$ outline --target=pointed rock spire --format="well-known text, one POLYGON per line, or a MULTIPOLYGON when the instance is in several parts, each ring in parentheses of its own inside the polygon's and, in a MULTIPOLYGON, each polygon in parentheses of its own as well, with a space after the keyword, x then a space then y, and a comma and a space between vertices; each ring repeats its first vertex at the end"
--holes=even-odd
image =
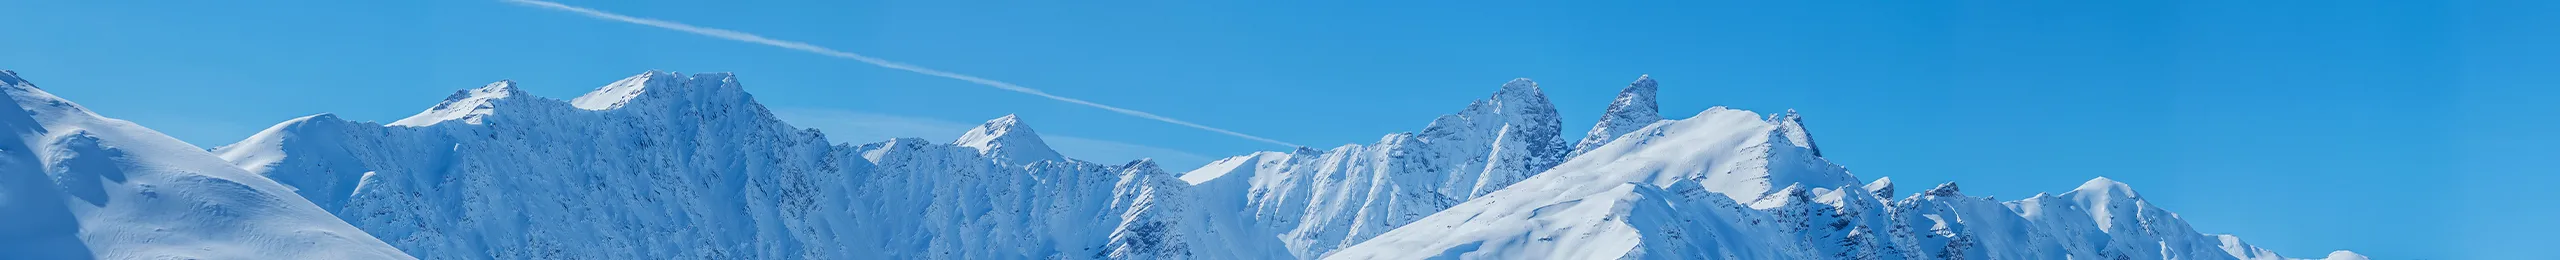
POLYGON ((1777 125, 1782 134, 1793 144, 1807 149, 1815 156, 1822 156, 1821 151, 1803 125, 1802 118, 1795 109, 1788 109, 1782 114, 1771 115, 1768 121, 1777 125))
POLYGON ((1011 165, 1024 165, 1047 160, 1064 160, 1064 157, 1053 150, 1026 124, 1020 122, 1016 115, 1009 115, 990 120, 979 126, 970 130, 952 143, 953 144, 978 150, 981 155, 1011 165))
MULTIPOLYGON (((1433 189, 1438 195, 1453 198, 1470 198, 1483 195, 1553 167, 1570 151, 1569 143, 1561 138, 1561 122, 1553 105, 1534 82, 1523 77, 1506 83, 1490 97, 1476 101, 1458 113, 1441 116, 1417 134, 1409 136, 1416 144, 1411 148, 1444 154, 1434 162, 1450 169, 1447 176, 1423 176, 1416 179, 1436 179, 1433 189)), ((1392 140, 1399 137, 1392 135, 1386 139, 1392 140)))
POLYGON ((1601 118, 1580 142, 1575 145, 1571 155, 1578 155, 1606 144, 1625 134, 1662 120, 1656 99, 1657 87, 1656 82, 1647 75, 1642 75, 1634 82, 1624 88, 1603 114, 1601 118))

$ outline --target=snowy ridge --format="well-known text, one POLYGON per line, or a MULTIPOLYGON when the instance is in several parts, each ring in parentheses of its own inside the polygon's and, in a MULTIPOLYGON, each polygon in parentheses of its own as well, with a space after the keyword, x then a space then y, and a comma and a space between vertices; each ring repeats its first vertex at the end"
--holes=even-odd
POLYGON ((1575 149, 1569 154, 1578 155, 1605 144, 1625 134, 1662 120, 1656 100, 1658 89, 1658 83, 1645 74, 1621 91, 1605 111, 1601 118, 1580 142, 1575 144, 1575 149))
POLYGON ((1023 165, 1039 161, 1066 160, 1066 158, 1047 146, 1043 140, 1026 124, 1022 123, 1015 115, 1006 115, 989 121, 968 131, 952 143, 978 150, 981 155, 1015 165, 1023 165))
MULTIPOLYGON (((1763 117, 1751 112, 1717 107, 1688 118, 1651 124, 1584 151, 1557 167, 1504 189, 1434 214, 1377 237, 1327 255, 1326 259, 1914 259, 2282 259, 2268 251, 2243 244, 2235 237, 2201 235, 2175 216, 2142 200, 2129 186, 2100 177, 2069 193, 2005 202, 1963 195, 1953 182, 1894 201, 1890 181, 1882 178, 1862 184, 1846 170, 1823 159, 1794 111, 1763 117)), ((2341 250, 2338 259, 2361 258, 2341 250)))
MULTIPOLYGON (((1147 160, 1101 164, 1059 156, 1020 117, 1000 116, 943 144, 908 137, 865 144, 836 144, 816 132, 782 123, 754 101, 732 75, 649 71, 566 101, 524 95, 507 81, 459 92, 418 115, 389 124, 350 121, 324 114, 290 120, 214 152, 235 167, 267 178, 320 208, 308 214, 329 214, 409 254, 430 259, 668 259, 1415 259, 1439 257, 1505 259, 2283 259, 2230 235, 2203 235, 2122 184, 2101 178, 2061 194, 2012 201, 1966 196, 1953 182, 1915 193, 1896 193, 1889 179, 1863 180, 1825 158, 1795 111, 1767 115, 1717 106, 1680 120, 1664 120, 1654 103, 1657 84, 1648 76, 1629 84, 1579 144, 1561 138, 1562 123, 1537 83, 1521 78, 1418 131, 1385 135, 1375 143, 1250 153, 1174 174, 1147 160)), ((2361 258, 2343 250, 2332 259, 2361 258)))
POLYGON ((498 81, 476 89, 458 91, 437 105, 413 116, 396 121, 391 125, 408 126, 421 126, 446 121, 460 120, 469 123, 476 124, 480 122, 480 118, 492 114, 496 108, 495 102, 515 96, 523 96, 527 94, 514 87, 513 81, 498 81))
POLYGON ((78 105, 46 93, 10 71, 0 70, 0 94, 6 94, 10 105, 0 116, 0 127, 10 132, 0 135, 0 213, 0 258, 18 259, 406 259, 410 257, 305 201, 290 188, 238 169, 193 146, 129 122, 99 116, 78 105))
MULTIPOLYGON (((288 121, 241 142, 215 149, 240 167, 298 187, 342 218, 406 251, 429 259, 514 259, 537 258, 630 259, 703 258, 802 259, 968 259, 1188 257, 1192 244, 1232 243, 1185 236, 1205 232, 1183 220, 1186 183, 1144 161, 1121 165, 1103 165, 1056 157, 1027 126, 1005 117, 961 137, 961 144, 936 144, 914 138, 859 145, 833 145, 813 130, 796 129, 775 119, 727 74, 682 74, 652 71, 619 81, 568 102, 482 88, 468 91, 438 107, 392 125, 352 122, 325 114, 288 121), (494 112, 447 118, 455 106, 494 112)), ((1230 249, 1219 253, 1279 254, 1230 249)))
POLYGON ((1464 201, 1501 189, 1553 166, 1570 150, 1561 137, 1560 118, 1535 82, 1525 79, 1514 79, 1487 98, 1477 100, 1458 113, 1440 116, 1418 133, 1393 133, 1370 145, 1347 145, 1324 151, 1303 148, 1290 152, 1264 152, 1221 160, 1185 174, 1181 179, 1200 185, 1218 184, 1219 188, 1196 192, 1202 201, 1242 207, 1234 210, 1260 227, 1233 232, 1253 232, 1279 239, 1294 258, 1314 258, 1341 247, 1348 246, 1464 201))

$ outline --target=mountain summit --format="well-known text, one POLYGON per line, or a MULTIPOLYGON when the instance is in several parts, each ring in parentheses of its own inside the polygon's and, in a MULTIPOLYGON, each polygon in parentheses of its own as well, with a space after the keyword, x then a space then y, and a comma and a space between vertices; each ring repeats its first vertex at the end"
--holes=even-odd
POLYGON ((1655 97, 1658 90, 1657 83, 1647 75, 1643 75, 1621 91, 1605 110, 1600 120, 1592 128, 1581 141, 1575 144, 1574 149, 1570 154, 1578 155, 1614 140, 1620 136, 1662 120, 1655 97))
MULTIPOLYGON (((388 124, 352 121, 326 114, 295 118, 208 153, 130 123, 99 117, 0 70, 0 84, 19 112, 0 114, 0 125, 17 133, 0 137, 0 222, 0 255, 50 258, 445 259, 2285 259, 2230 235, 2206 235, 2121 182, 2099 177, 2067 192, 2003 201, 1963 194, 1953 182, 1915 193, 1895 191, 1889 178, 1862 179, 1823 157, 1801 115, 1714 107, 1675 120, 1660 117, 1654 81, 1647 75, 1626 86, 1583 141, 1567 143, 1556 111, 1537 82, 1519 78, 1413 132, 1386 134, 1373 143, 1250 153, 1174 174, 1147 160, 1102 164, 1062 157, 1016 115, 992 119, 946 144, 911 138, 859 144, 829 142, 822 133, 782 123, 744 91, 733 74, 645 71, 567 101, 527 95, 508 80, 458 92, 420 114, 388 124)), ((2332 259, 2362 259, 2341 250, 2332 259)))
POLYGON ((1009 114, 986 122, 968 131, 952 143, 958 145, 975 149, 982 155, 1012 165, 1025 165, 1042 161, 1062 160, 1066 158, 1053 150, 1028 125, 1023 123, 1014 115, 1009 114))

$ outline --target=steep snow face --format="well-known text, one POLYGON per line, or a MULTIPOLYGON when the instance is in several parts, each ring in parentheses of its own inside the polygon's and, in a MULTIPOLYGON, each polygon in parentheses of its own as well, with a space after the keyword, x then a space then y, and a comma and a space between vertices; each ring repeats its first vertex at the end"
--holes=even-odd
POLYGON ((1747 111, 1713 108, 1687 119, 1656 123, 1587 150, 1555 168, 1497 192, 1460 204, 1328 255, 1325 259, 1408 259, 1437 258, 1516 259, 2281 259, 2270 252, 2248 247, 2234 239, 2199 234, 2174 215, 2143 201, 2129 186, 2100 177, 2068 193, 2007 202, 1963 195, 1953 182, 1894 201, 1889 179, 1862 183, 1845 170, 1822 159, 1794 112, 1764 117, 1747 111))
POLYGON ((2058 245, 2038 241, 2035 223, 2012 212, 1998 202, 1989 199, 1964 196, 1954 183, 1947 183, 1893 203, 1899 221, 1913 229, 1902 232, 1913 234, 1911 239, 1900 243, 1913 246, 1906 256, 1921 259, 2142 259, 2138 258, 2088 258, 2084 255, 2073 255, 2058 249, 2058 245))
POLYGON ((1225 159, 1186 174, 1181 178, 1198 186, 1225 183, 1196 193, 1211 203, 1240 206, 1241 213, 1260 225, 1252 231, 1279 238, 1297 258, 1314 258, 1339 247, 1348 246, 1453 205, 1498 190, 1556 165, 1569 150, 1560 135, 1560 122, 1554 109, 1534 81, 1519 79, 1506 83, 1492 96, 1476 101, 1456 114, 1441 116, 1420 132, 1392 134, 1371 145, 1348 145, 1321 152, 1304 148, 1291 152, 1267 152, 1225 159))
POLYGON ((396 121, 391 125, 402 126, 421 126, 446 121, 461 121, 472 124, 479 124, 482 117, 492 114, 501 100, 506 100, 510 97, 527 95, 515 87, 513 81, 500 81, 475 89, 458 91, 437 105, 410 117, 396 121))
POLYGON ((1052 149, 1027 125, 1023 123, 1014 115, 1008 115, 991 120, 969 131, 951 143, 978 150, 983 156, 1014 165, 1025 165, 1039 161, 1062 160, 1066 159, 1052 149))
POLYGON ((1491 97, 1477 101, 1457 114, 1441 116, 1412 139, 1418 146, 1438 153, 1425 153, 1424 163, 1442 165, 1451 170, 1438 186, 1437 193, 1462 200, 1484 195, 1543 171, 1562 161, 1569 148, 1561 138, 1561 122, 1553 105, 1533 81, 1523 78, 1506 83, 1491 97))
POLYGON ((569 103, 576 108, 588 110, 608 110, 621 107, 654 89, 663 91, 668 90, 683 90, 687 88, 678 85, 683 84, 682 75, 660 71, 652 70, 617 81, 570 100, 569 103))
POLYGON ((1623 135, 1662 120, 1655 97, 1658 90, 1656 82, 1647 75, 1642 76, 1619 93, 1615 99, 1607 108, 1601 118, 1580 142, 1575 145, 1571 155, 1578 155, 1603 145, 1623 135))
MULTIPOLYGON (((1589 259, 1612 258, 1665 259, 2290 259, 2240 241, 2236 236, 2199 234, 2173 215, 2149 206, 2124 185, 2101 178, 2072 192, 2007 202, 1965 195, 1951 182, 1897 201, 1883 201, 1857 197, 1876 193, 1827 191, 1797 192, 1801 186, 1791 186, 1769 200, 1808 201, 1812 203, 1778 202, 1776 207, 1737 206, 1687 181, 1673 182, 1661 192, 1644 192, 1644 199, 1629 199, 1622 190, 1652 191, 1654 186, 1632 181, 1616 185, 1576 185, 1596 192, 1514 203, 1511 195, 1509 190, 1451 209, 1326 257, 1330 259, 1411 259, 1443 257, 1494 259, 1589 259), (1635 205, 1606 208, 1584 207, 1596 200, 1635 205), (1599 216, 1555 217, 1570 214, 1593 214, 1599 216)), ((2354 253, 2341 251, 2328 259, 2360 259, 2354 253)), ((1542 179, 1534 179, 1514 188, 1522 190, 1542 179)), ((1561 172, 1540 176, 1566 176, 1561 172)))
POLYGON ((301 118, 277 125, 247 140, 214 150, 236 165, 298 188, 304 197, 317 200, 341 218, 413 254, 433 259, 582 257, 647 258, 723 256, 758 256, 783 250, 750 250, 755 246, 774 246, 736 241, 772 238, 744 234, 766 234, 777 226, 759 226, 779 211, 769 195, 785 188, 775 180, 818 171, 820 159, 830 148, 814 134, 777 124, 743 94, 735 89, 733 78, 712 73, 687 78, 652 72, 622 82, 644 87, 609 111, 584 110, 561 101, 525 95, 504 82, 461 92, 436 107, 390 125, 352 122, 325 115, 301 118), (688 120, 650 122, 639 118, 684 118, 688 120), (455 108, 481 112, 455 113, 455 108))
POLYGON ((1641 233, 1681 234, 1705 238, 1739 238, 1733 242, 1711 242, 1718 240, 1643 241, 1634 246, 1613 246, 1603 255, 1674 259, 1695 257, 1810 258, 1816 254, 1803 250, 1786 249, 1796 245, 1730 247, 1755 242, 1789 241, 1790 227, 1778 222, 1783 217, 1752 208, 1780 208, 1791 203, 1810 203, 1815 198, 1799 187, 1828 187, 1825 193, 1837 193, 1840 187, 1860 184, 1845 171, 1815 157, 1790 155, 1805 150, 1787 142, 1777 126, 1754 113, 1718 107, 1684 120, 1658 122, 1627 134, 1601 147, 1593 148, 1556 168, 1484 197, 1441 212, 1329 257, 1347 259, 1404 259, 1437 256, 1514 256, 1503 251, 1545 252, 1630 242, 1584 241, 1589 235, 1519 231, 1538 229, 1520 226, 1598 225, 1613 221, 1635 221, 1629 218, 1573 218, 1568 222, 1535 221, 1552 214, 1541 212, 1604 200, 1643 202, 1644 207, 1616 207, 1617 214, 1726 217, 1663 217, 1637 218, 1660 222, 1627 224, 1623 237, 1642 237, 1641 233), (1681 186, 1683 196, 1648 195, 1639 200, 1627 200, 1620 190, 1650 190, 1681 186), (1665 211, 1703 211, 1643 213, 1647 207, 1661 207, 1665 211), (1526 247, 1519 250, 1495 246, 1526 247), (1780 194, 1765 200, 1764 194, 1780 194), (1727 226, 1697 223, 1736 224, 1727 226))
MULTIPOLYGON (((1192 245, 1221 245, 1257 240, 1215 238, 1183 210, 1186 184, 1145 161, 1122 165, 1102 165, 1055 157, 1028 128, 1006 117, 972 132, 958 145, 903 139, 863 145, 831 145, 816 131, 794 128, 775 119, 727 74, 680 74, 654 71, 633 76, 567 102, 524 95, 498 84, 474 90, 395 125, 352 122, 325 115, 293 119, 243 141, 215 150, 238 166, 298 188, 302 196, 320 201, 339 217, 415 255, 433 259, 733 259, 975 259, 1184 257, 1194 255, 1192 245), (483 112, 453 113, 457 107, 483 112)), ((1269 251, 1241 249, 1206 253, 1280 255, 1275 242, 1264 242, 1269 251)))
POLYGON ((7 95, 9 107, 0 110, 0 148, 0 252, 0 257, 18 259, 407 259, 411 258, 300 198, 288 187, 234 168, 203 150, 129 122, 102 117, 78 105, 46 93, 9 71, 0 70, 0 94, 7 95))
POLYGON ((1815 155, 1811 148, 1789 138, 1792 134, 1801 132, 1801 127, 1789 127, 1791 118, 1764 118, 1753 112, 1714 107, 1687 119, 1659 122, 1626 134, 1607 144, 1591 149, 1550 171, 1556 173, 1577 173, 1566 179, 1553 181, 1563 183, 1601 182, 1606 183, 1638 182, 1664 187, 1678 181, 1696 181, 1708 190, 1729 196, 1731 200, 1752 203, 1793 184, 1811 188, 1837 189, 1861 183, 1845 169, 1815 155))

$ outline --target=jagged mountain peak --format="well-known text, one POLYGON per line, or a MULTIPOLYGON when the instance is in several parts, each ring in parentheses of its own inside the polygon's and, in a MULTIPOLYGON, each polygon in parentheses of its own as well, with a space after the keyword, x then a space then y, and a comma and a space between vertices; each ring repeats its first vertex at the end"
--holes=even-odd
POLYGON ((1620 136, 1664 119, 1658 111, 1657 95, 1658 91, 1657 83, 1646 74, 1622 90, 1604 112, 1601 118, 1586 135, 1583 139, 1576 143, 1570 155, 1578 155, 1616 139, 1620 136))
POLYGON ((1957 197, 1962 196, 1959 186, 1954 182, 1947 182, 1936 186, 1919 194, 1915 194, 1915 196, 1921 195, 1945 197, 1957 197))
MULTIPOLYGON (((1623 137, 1580 148, 1556 138, 1554 110, 1534 83, 1522 78, 1421 131, 1386 135, 1375 143, 1322 150, 1306 147, 1227 158, 1195 170, 1168 173, 1149 159, 1102 165, 1058 156, 1019 115, 992 118, 944 145, 910 137, 869 144, 831 144, 774 120, 744 117, 760 110, 724 73, 687 75, 651 70, 567 102, 536 97, 496 104, 505 114, 477 127, 388 128, 350 123, 325 114, 298 118, 278 127, 342 127, 356 131, 272 131, 330 133, 338 137, 299 139, 291 161, 282 167, 250 168, 260 158, 233 159, 233 164, 265 175, 307 179, 286 183, 345 219, 422 256, 457 259, 577 258, 940 259, 1188 258, 1203 259, 1413 259, 1409 254, 1486 258, 1809 259, 2060 259, 2104 259, 2129 251, 2194 250, 2158 237, 2106 230, 2166 230, 2165 234, 2191 234, 2164 213, 2115 214, 2142 227, 2094 222, 2073 199, 2052 199, 2050 205, 2018 205, 1959 194, 1952 181, 1898 202, 1890 178, 1862 182, 1818 155, 1795 112, 1766 114, 1716 107, 1686 119, 1663 121, 1653 109, 1655 82, 1644 74, 1624 89, 1611 114, 1654 115, 1655 120, 1629 120, 1623 137), (2019 238, 2116 239, 2052 243, 2019 238), (514 198, 557 198, 558 202, 518 203, 514 198), (2074 214, 2020 215, 2022 208, 2074 214), (518 239, 482 239, 492 234, 527 234, 518 239)), ((2121 183, 2092 181, 2074 194, 2131 194, 2121 183)))
POLYGON ((1783 113, 1770 115, 1768 121, 1778 126, 1778 130, 1786 137, 1791 144, 1805 148, 1816 156, 1821 156, 1822 152, 1803 123, 1803 118, 1795 109, 1787 109, 1783 113))
POLYGON ((1436 125, 1441 121, 1451 121, 1453 117, 1459 117, 1480 116, 1484 114, 1528 114, 1532 115, 1540 113, 1553 114, 1553 106, 1540 88, 1537 83, 1527 78, 1518 78, 1505 83, 1495 92, 1486 98, 1477 100, 1470 104, 1468 108, 1457 114, 1445 115, 1439 120, 1435 120, 1436 125))
POLYGON ((454 121, 458 120, 474 124, 480 123, 479 119, 493 113, 498 108, 500 100, 531 96, 515 86, 513 80, 501 80, 477 88, 457 91, 447 97, 437 105, 412 116, 396 121, 390 125, 401 126, 424 126, 446 121, 454 121))
POLYGON ((1437 189, 1443 196, 1460 199, 1481 196, 1554 166, 1570 152, 1570 144, 1561 139, 1561 121, 1553 105, 1532 80, 1520 78, 1505 83, 1501 89, 1486 99, 1478 100, 1457 114, 1443 115, 1412 138, 1420 144, 1413 149, 1424 149, 1457 157, 1451 161, 1438 163, 1447 164, 1449 176, 1419 176, 1440 179, 1437 189))
POLYGON ((748 117, 761 117, 763 121, 776 121, 740 87, 733 73, 705 73, 688 76, 678 73, 651 70, 615 82, 568 101, 533 96, 519 89, 513 80, 502 80, 477 88, 458 91, 437 105, 415 115, 387 124, 393 126, 422 127, 455 120, 467 124, 481 124, 484 119, 503 110, 521 110, 532 113, 569 113, 561 110, 617 111, 642 114, 699 113, 749 113, 748 117), (627 111, 622 108, 643 104, 653 111, 627 111), (689 110, 693 112, 667 111, 662 109, 689 110))
POLYGON ((1536 82, 1529 78, 1516 78, 1507 82, 1502 86, 1501 91, 1496 93, 1521 93, 1519 94, 1535 93, 1540 91, 1536 82))
POLYGON ((1164 170, 1151 158, 1140 158, 1120 166, 1127 172, 1134 174, 1159 175, 1170 174, 1164 170))
MULTIPOLYGON (((648 72, 608 87, 585 101, 602 107, 577 107, 555 99, 502 98, 496 115, 482 125, 445 124, 436 127, 384 127, 364 124, 329 124, 316 115, 281 124, 272 134, 235 144, 236 151, 271 150, 275 156, 240 156, 231 162, 296 187, 302 197, 331 202, 321 207, 406 251, 438 259, 526 259, 526 258, 667 259, 1064 259, 1066 256, 1092 256, 1107 238, 1148 246, 1181 238, 1149 236, 1179 233, 1182 181, 1172 178, 1150 159, 1111 166, 1056 157, 1018 115, 990 120, 953 144, 906 137, 866 145, 828 144, 823 137, 759 115, 762 109, 737 90, 730 75, 648 72), (1053 157, 1035 165, 1010 165, 986 159, 988 153, 1018 158, 1053 157), (480 239, 493 234, 515 234, 515 239, 480 239), (307 127, 336 125, 343 131, 307 127), (1014 156, 1030 150, 1046 155, 1014 156)), ((1183 253, 1180 247, 1130 247, 1152 253, 1183 253)))
POLYGON ((1501 88, 1486 98, 1477 100, 1471 104, 1467 109, 1454 116, 1465 116, 1482 112, 1509 114, 1534 113, 1541 111, 1551 114, 1554 109, 1552 104, 1540 88, 1537 83, 1527 78, 1518 78, 1503 84, 1501 88))
POLYGON ((525 92, 518 88, 513 80, 499 80, 474 89, 460 90, 446 98, 445 101, 452 101, 472 99, 490 99, 517 96, 525 92))
POLYGON ((693 74, 689 76, 681 73, 650 70, 604 86, 569 101, 572 106, 588 110, 610 110, 648 99, 711 99, 745 95, 738 85, 734 74, 722 72, 693 74))
POLYGON ((1022 122, 1017 115, 1009 114, 988 121, 968 131, 952 143, 954 144, 975 149, 984 156, 1012 165, 1026 165, 1042 161, 1064 160, 1063 156, 1054 151, 1028 124, 1022 122))
POLYGON ((1313 149, 1312 147, 1302 146, 1298 146, 1290 152, 1290 154, 1297 155, 1314 155, 1323 153, 1322 150, 1313 149))
MULTIPOLYGON (((1475 100, 1459 112, 1440 116, 1422 131, 1424 135, 1432 135, 1436 132, 1441 132, 1490 127, 1498 127, 1505 124, 1540 125, 1551 124, 1560 125, 1552 102, 1544 95, 1535 82, 1525 78, 1519 78, 1505 83, 1500 89, 1484 98, 1475 100)), ((1497 129, 1480 129, 1474 131, 1491 131, 1497 129)))
POLYGON ((650 89, 651 85, 668 86, 679 85, 678 81, 681 76, 676 74, 657 70, 650 70, 628 77, 598 88, 578 97, 571 99, 570 103, 575 107, 590 110, 605 110, 619 107, 636 98, 650 89))

